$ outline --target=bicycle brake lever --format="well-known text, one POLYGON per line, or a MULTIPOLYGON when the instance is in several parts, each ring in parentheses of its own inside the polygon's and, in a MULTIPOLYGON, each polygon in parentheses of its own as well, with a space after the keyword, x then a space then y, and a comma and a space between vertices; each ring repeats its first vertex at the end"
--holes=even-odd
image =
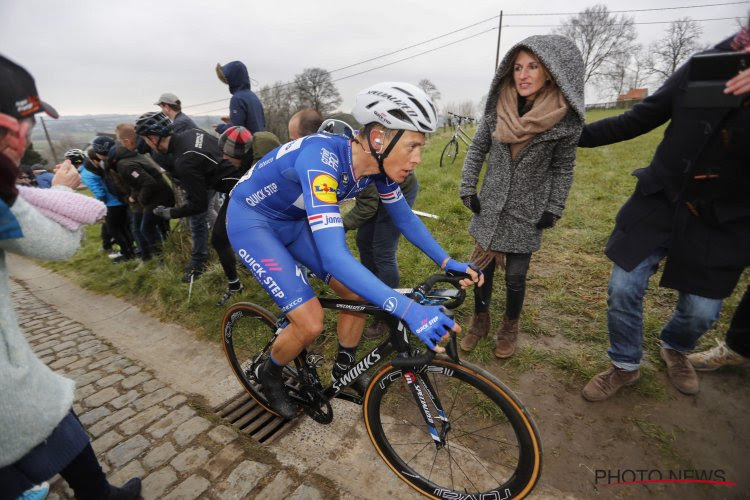
POLYGON ((451 337, 446 347, 446 353, 455 363, 460 364, 458 353, 457 344, 457 337, 455 332, 451 331, 451 337))

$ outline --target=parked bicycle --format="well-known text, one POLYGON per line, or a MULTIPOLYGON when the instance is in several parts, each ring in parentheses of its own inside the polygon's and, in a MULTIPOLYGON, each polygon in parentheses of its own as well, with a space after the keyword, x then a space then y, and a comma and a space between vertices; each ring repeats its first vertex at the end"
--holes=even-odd
POLYGON ((458 156, 459 148, 459 140, 463 142, 467 147, 473 142, 471 138, 461 126, 464 123, 471 123, 475 121, 472 117, 463 116, 448 112, 451 117, 451 121, 453 126, 453 135, 443 150, 440 159, 440 166, 444 168, 448 163, 453 164, 458 156))
MULTIPOLYGON (((330 374, 331 361, 317 353, 304 351, 284 371, 286 387, 291 397, 307 415, 317 422, 328 425, 333 419, 331 400, 336 397, 363 406, 364 423, 371 441, 382 458, 398 477, 425 496, 437 498, 523 498, 532 490, 540 476, 542 455, 539 435, 531 417, 517 397, 494 376, 474 365, 459 359, 454 331, 443 355, 420 351, 410 340, 406 326, 383 310, 366 302, 321 297, 320 302, 325 309, 354 311, 379 317, 390 325, 390 337, 366 354, 338 381, 324 385, 317 370, 324 365, 323 374, 330 374), (374 373, 362 395, 346 388, 366 372, 374 373)), ((253 303, 236 303, 226 311, 222 323, 225 353, 237 378, 254 399, 268 411, 274 413, 266 401, 256 371, 265 361, 275 340, 288 321, 283 314, 277 316, 253 303)), ((398 291, 421 303, 453 309, 464 303, 465 293, 458 282, 467 276, 434 275, 414 289, 398 291), (453 288, 433 288, 442 282, 453 288)))

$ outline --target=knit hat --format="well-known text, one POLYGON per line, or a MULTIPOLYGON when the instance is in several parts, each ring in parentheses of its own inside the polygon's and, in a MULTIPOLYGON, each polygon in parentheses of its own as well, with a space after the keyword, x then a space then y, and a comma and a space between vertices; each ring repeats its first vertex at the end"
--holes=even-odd
POLYGON ((218 143, 224 154, 234 159, 240 159, 252 148, 253 136, 249 130, 242 126, 233 126, 226 129, 219 138, 218 143))

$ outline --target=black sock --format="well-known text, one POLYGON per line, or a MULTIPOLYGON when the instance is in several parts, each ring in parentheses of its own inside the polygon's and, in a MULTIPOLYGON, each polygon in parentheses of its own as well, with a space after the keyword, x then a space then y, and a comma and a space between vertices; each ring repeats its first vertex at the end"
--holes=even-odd
POLYGON ((239 278, 236 279, 228 282, 228 286, 229 290, 236 291, 240 289, 242 285, 239 279, 239 278))
POLYGON ((339 343, 338 353, 336 359, 332 372, 334 378, 339 378, 345 374, 355 363, 356 359, 356 347, 344 347, 339 343))

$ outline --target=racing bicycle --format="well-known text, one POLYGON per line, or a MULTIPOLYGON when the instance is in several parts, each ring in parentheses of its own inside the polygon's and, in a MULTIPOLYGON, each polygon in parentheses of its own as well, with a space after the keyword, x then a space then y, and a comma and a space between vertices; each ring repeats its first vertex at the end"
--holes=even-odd
POLYGON ((452 115, 453 129, 454 129, 452 137, 446 145, 441 154, 440 161, 440 166, 443 167, 449 164, 453 164, 458 156, 459 146, 459 140, 463 142, 467 147, 473 142, 470 136, 464 130, 461 126, 462 123, 472 123, 475 118, 458 115, 454 113, 448 112, 448 115, 452 115))
MULTIPOLYGON (((417 491, 430 498, 522 498, 529 494, 540 477, 542 458, 540 438, 532 418, 519 399, 502 383, 483 369, 459 359, 455 333, 451 332, 445 355, 440 355, 411 340, 407 326, 382 309, 368 303, 330 297, 320 297, 323 308, 369 314, 386 321, 390 330, 388 338, 360 358, 354 366, 337 381, 325 384, 318 372, 330 374, 331 361, 316 353, 314 344, 283 369, 283 374, 289 395, 299 406, 298 416, 304 413, 320 424, 328 424, 333 420, 332 398, 339 398, 362 406, 366 430, 379 455, 396 475, 417 491), (373 374, 365 388, 356 393, 352 384, 365 374, 373 374)), ((268 411, 275 414, 263 394, 256 372, 269 356, 273 342, 289 323, 284 314, 276 315, 253 303, 236 303, 227 309, 222 322, 224 350, 233 371, 248 393, 268 411)), ((415 288, 397 290, 421 304, 441 305, 448 314, 465 300, 465 293, 458 282, 466 276, 433 275, 415 288)))

